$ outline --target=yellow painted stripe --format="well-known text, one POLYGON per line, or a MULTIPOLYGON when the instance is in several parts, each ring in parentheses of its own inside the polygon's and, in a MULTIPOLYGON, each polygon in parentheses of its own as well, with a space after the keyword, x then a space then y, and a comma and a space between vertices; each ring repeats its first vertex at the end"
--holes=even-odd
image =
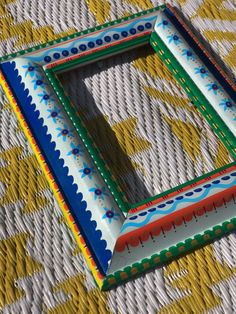
POLYGON ((9 87, 1 71, 0 74, 0 83, 17 117, 28 140, 45 175, 53 192, 64 215, 66 219, 68 224, 71 229, 80 248, 82 252, 85 257, 98 285, 101 289, 103 282, 104 276, 97 270, 96 264, 91 255, 86 245, 84 240, 79 231, 77 226, 74 221, 72 216, 58 187, 40 151, 39 147, 38 147, 26 122, 14 97, 11 92, 9 87))

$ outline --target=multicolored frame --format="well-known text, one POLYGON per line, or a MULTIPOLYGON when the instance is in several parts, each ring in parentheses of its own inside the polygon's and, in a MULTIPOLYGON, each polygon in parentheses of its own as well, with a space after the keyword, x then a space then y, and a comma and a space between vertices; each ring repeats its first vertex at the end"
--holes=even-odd
POLYGON ((65 216, 100 288, 107 289, 142 272, 166 262, 236 228, 235 200, 236 192, 236 162, 137 204, 133 205, 128 203, 99 152, 99 148, 94 144, 78 114, 65 93, 56 74, 144 45, 150 44, 182 86, 192 102, 199 110, 228 149, 234 159, 236 155, 236 137, 235 88, 179 17, 172 7, 163 5, 137 14, 42 45, 2 58, 0 66, 0 82, 27 136, 65 216))

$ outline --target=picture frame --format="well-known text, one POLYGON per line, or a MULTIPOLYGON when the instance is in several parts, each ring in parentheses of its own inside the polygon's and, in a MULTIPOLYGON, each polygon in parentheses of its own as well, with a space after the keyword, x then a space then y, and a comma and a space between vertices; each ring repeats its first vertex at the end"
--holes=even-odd
POLYGON ((82 121, 65 92, 57 76, 60 73, 145 45, 150 45, 173 74, 178 82, 224 144, 234 159, 236 155, 236 137, 235 87, 230 81, 170 5, 163 5, 115 21, 4 57, 0 61, 0 83, 32 147, 72 231, 85 257, 99 287, 106 290, 148 270, 161 265, 236 229, 235 201, 236 193, 236 161, 221 168, 134 205, 129 204, 82 121))

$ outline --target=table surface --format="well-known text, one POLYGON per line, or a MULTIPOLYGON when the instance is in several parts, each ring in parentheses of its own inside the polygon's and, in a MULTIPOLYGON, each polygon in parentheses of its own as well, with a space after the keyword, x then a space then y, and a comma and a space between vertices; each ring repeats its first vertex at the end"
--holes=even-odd
MULTIPOLYGON (((83 257, 77 246, 43 174, 14 114, 4 95, 0 92, 0 313, 7 313, 149 313, 236 313, 236 249, 236 235, 231 234, 162 268, 157 269, 108 292, 100 292, 96 285, 83 257)), ((185 94, 151 49, 145 47, 86 67, 68 72, 60 76, 61 81, 84 120, 93 137, 132 204, 228 163, 232 159, 205 121, 188 100, 185 94)), ((0 4, 0 52, 1 56, 124 16, 164 3, 150 0, 1 0, 0 4)), ((235 82, 236 66, 236 8, 233 0, 180 0, 170 1, 223 68, 229 77, 235 82)))

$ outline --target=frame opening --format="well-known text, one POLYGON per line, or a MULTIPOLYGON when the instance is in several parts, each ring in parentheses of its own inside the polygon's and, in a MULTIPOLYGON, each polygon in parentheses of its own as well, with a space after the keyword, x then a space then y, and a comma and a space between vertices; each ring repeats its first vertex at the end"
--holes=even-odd
POLYGON ((183 89, 150 46, 146 45, 141 47, 59 74, 57 76, 84 124, 118 184, 132 207, 137 203, 212 171, 229 163, 232 159, 227 150, 217 137, 208 123, 191 102, 183 89))

